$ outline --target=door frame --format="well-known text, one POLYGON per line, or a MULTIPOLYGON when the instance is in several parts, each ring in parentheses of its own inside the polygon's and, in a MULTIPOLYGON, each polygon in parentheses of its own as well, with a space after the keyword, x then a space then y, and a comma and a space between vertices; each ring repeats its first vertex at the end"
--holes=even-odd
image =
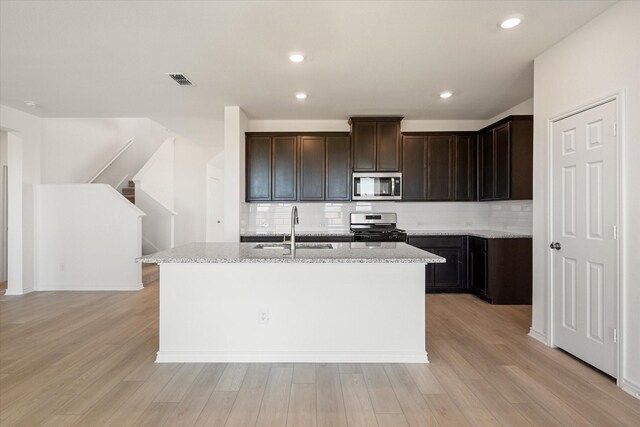
MULTIPOLYGON (((625 187, 624 174, 625 130, 624 115, 624 90, 620 90, 609 95, 571 109, 548 119, 547 124, 547 210, 546 214, 547 228, 547 240, 545 248, 553 238, 553 150, 553 125, 558 121, 612 101, 616 103, 617 134, 616 139, 616 163, 617 168, 616 179, 617 229, 616 292, 617 328, 616 356, 617 360, 616 379, 618 387, 622 387, 624 380, 624 332, 625 328, 624 297, 626 286, 624 280, 624 243, 625 239, 624 226, 624 193, 625 187)), ((548 251, 547 258, 547 323, 547 345, 551 347, 557 347, 554 342, 554 323, 553 316, 554 310, 553 255, 552 251, 548 251)))

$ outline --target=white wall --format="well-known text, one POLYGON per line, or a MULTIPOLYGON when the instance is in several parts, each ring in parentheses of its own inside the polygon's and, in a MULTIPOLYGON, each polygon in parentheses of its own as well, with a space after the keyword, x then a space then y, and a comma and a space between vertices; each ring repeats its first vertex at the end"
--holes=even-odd
POLYGON ((178 136, 175 145, 175 209, 177 213, 175 227, 175 244, 179 245, 191 242, 201 242, 206 240, 206 163, 210 156, 210 150, 203 146, 178 136))
POLYGON ((136 190, 141 189, 169 209, 173 209, 174 207, 175 143, 175 138, 171 137, 166 139, 163 143, 151 156, 140 170, 136 174, 132 179, 136 184, 136 190))
MULTIPOLYGON (((249 120, 247 131, 254 132, 303 132, 307 131, 311 132, 315 131, 332 132, 350 132, 350 127, 348 123, 348 118, 343 120, 249 120)), ((486 120, 416 120, 404 119, 401 123, 401 131, 448 131, 452 130, 457 131, 477 131, 486 125, 486 120)), ((532 114, 532 110, 526 113, 511 113, 514 114, 532 114)))
POLYGON ((211 159, 207 164, 207 204, 206 208, 207 228, 206 241, 211 242, 224 242, 224 226, 223 222, 224 218, 224 151, 211 159))
POLYGON ((4 204, 6 194, 5 193, 5 185, 4 168, 7 164, 8 132, 0 130, 0 281, 6 281, 6 274, 7 238, 5 227, 6 214, 4 204))
POLYGON ((174 247, 175 241, 175 218, 176 214, 173 210, 175 195, 174 191, 175 181, 175 137, 168 137, 132 179, 135 184, 135 204, 146 214, 142 222, 142 251, 144 255, 174 247))
POLYGON ((105 184, 71 184, 67 185, 39 185, 36 191, 37 215, 36 219, 37 235, 37 271, 36 290, 137 290, 142 288, 140 264, 134 260, 140 256, 141 217, 145 214, 125 199, 113 188, 105 184))
POLYGON ((131 147, 104 173, 108 176, 101 177, 96 181, 112 184, 121 181, 123 177, 135 174, 167 137, 167 131, 162 135, 153 134, 157 138, 152 138, 152 127, 158 127, 148 118, 44 118, 42 122, 42 182, 55 184, 72 183, 87 183, 96 173, 100 171, 129 140, 133 141, 131 147))
POLYGON ((224 239, 228 242, 235 242, 239 240, 240 230, 240 205, 245 201, 245 133, 250 128, 248 118, 239 106, 226 106, 224 112, 224 218, 223 222, 224 228, 224 239))
POLYGON ((489 119, 485 121, 481 128, 485 127, 492 124, 501 119, 510 115, 530 115, 534 114, 534 98, 531 98, 519 104, 489 119))
POLYGON ((9 287, 6 294, 19 294, 33 291, 34 279, 34 209, 33 186, 40 183, 40 176, 41 119, 37 117, 0 104, 0 128, 10 131, 8 139, 8 159, 10 165, 9 214, 10 227, 9 234, 9 287))
POLYGON ((255 132, 296 132, 307 131, 311 132, 316 131, 328 131, 347 132, 351 130, 347 119, 344 120, 249 120, 246 131, 255 132))
POLYGON ((625 320, 623 356, 625 360, 621 386, 640 394, 640 332, 638 328, 637 313, 640 309, 640 264, 637 259, 640 252, 640 195, 638 188, 640 170, 636 163, 640 156, 640 54, 640 2, 624 1, 616 4, 587 24, 542 54, 535 61, 534 104, 534 202, 533 219, 534 241, 534 274, 532 330, 544 337, 547 332, 548 255, 547 188, 549 142, 548 137, 548 119, 623 90, 624 104, 620 119, 624 147, 623 164, 623 216, 622 233, 624 248, 622 286, 625 300, 623 308, 625 320))

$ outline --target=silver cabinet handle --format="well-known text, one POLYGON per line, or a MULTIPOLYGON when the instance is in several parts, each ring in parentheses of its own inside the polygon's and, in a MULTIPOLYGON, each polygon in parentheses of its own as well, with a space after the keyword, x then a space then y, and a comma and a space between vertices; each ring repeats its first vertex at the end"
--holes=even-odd
POLYGON ((551 250, 552 249, 559 250, 561 249, 561 244, 558 242, 552 242, 550 245, 551 250))

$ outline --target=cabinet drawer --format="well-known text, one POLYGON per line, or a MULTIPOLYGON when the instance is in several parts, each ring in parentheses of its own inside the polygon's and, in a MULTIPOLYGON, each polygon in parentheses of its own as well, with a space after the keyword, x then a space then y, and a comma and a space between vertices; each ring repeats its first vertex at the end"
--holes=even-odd
POLYGON ((487 250, 488 244, 487 239, 480 238, 476 237, 469 237, 469 249, 472 250, 484 251, 485 253, 487 250))
POLYGON ((424 236, 411 236, 407 238, 407 243, 413 246, 421 248, 455 247, 464 247, 464 242, 465 236, 430 236, 426 235, 424 236))

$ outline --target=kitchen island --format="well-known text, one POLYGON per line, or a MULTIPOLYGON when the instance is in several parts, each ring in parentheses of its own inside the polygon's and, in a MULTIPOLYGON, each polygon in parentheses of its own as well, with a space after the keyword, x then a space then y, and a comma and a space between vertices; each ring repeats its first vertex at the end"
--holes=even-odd
POLYGON ((160 313, 158 362, 371 362, 426 363, 424 271, 424 264, 446 262, 443 258, 402 243, 351 243, 298 243, 293 251, 287 245, 264 243, 193 243, 143 257, 140 262, 160 264, 160 313))

